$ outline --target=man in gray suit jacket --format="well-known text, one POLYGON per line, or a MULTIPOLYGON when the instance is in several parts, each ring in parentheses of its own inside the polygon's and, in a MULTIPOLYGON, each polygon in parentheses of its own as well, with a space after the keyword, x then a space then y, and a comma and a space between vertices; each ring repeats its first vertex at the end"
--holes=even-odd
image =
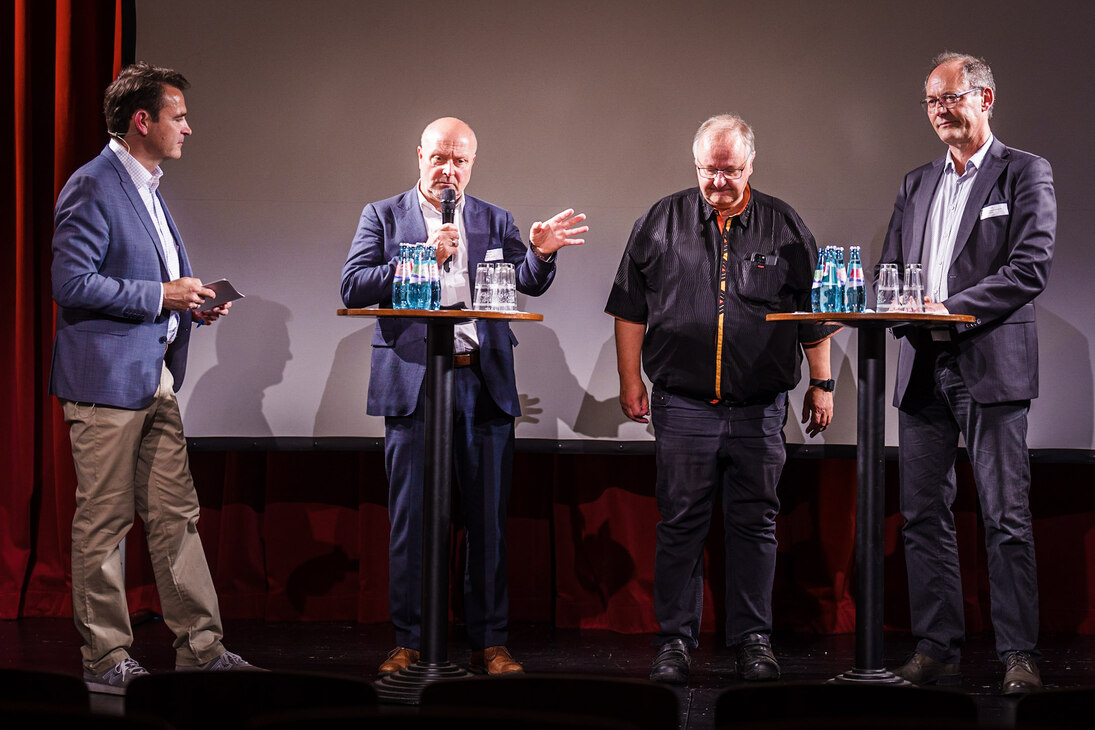
POLYGON ((895 673, 916 684, 959 684, 960 649, 964 639, 963 601, 952 506, 956 491, 954 465, 959 434, 964 437, 974 472, 986 533, 992 616, 998 653, 1005 666, 1003 691, 1011 695, 1042 688, 1037 662, 1038 590, 1029 500, 1029 463, 1026 441, 1028 409, 1038 392, 1038 348, 1033 299, 1047 286, 1057 221, 1051 166, 1042 158, 1006 146, 992 136, 989 123, 995 103, 995 82, 984 60, 949 52, 934 59, 922 103, 938 136, 949 147, 946 156, 908 173, 898 194, 880 261, 922 264, 925 275, 925 311, 973 315, 976 321, 955 328, 895 331, 900 338, 895 404, 899 408, 900 492, 913 632, 919 640, 914 655, 895 673))
MULTIPOLYGON (((465 194, 478 147, 473 130, 460 119, 440 118, 425 128, 418 148, 419 182, 412 190, 365 206, 342 273, 341 294, 347 307, 392 306, 392 283, 400 242, 425 242, 436 246, 438 267, 442 270, 442 305, 471 304, 478 263, 508 261, 515 265, 517 290, 532 297, 544 293, 553 281, 557 251, 564 246, 581 244, 585 216, 568 209, 530 228, 531 249, 526 250, 510 212, 465 194), (440 196, 445 189, 455 190, 456 208, 453 223, 443 223, 440 196)), ((468 669, 479 673, 504 674, 523 670, 508 652, 508 588, 505 527, 510 486, 515 417, 521 415, 511 351, 517 342, 506 321, 480 321, 456 326, 454 345, 454 478, 460 493, 467 536, 467 562, 464 595, 465 624, 472 650, 468 669)), ((391 529, 389 563, 389 604, 397 645, 378 669, 382 676, 401 671, 418 660, 420 651, 424 434, 425 322, 402 319, 379 319, 374 337, 366 413, 385 417, 385 445, 391 529)))
POLYGON ((183 381, 192 322, 210 324, 228 311, 229 304, 210 310, 201 305, 216 294, 193 276, 182 239, 158 190, 162 160, 180 158, 183 143, 190 134, 183 91, 190 85, 180 73, 142 63, 125 68, 106 91, 104 109, 111 141, 100 155, 75 172, 63 188, 56 202, 52 268, 53 297, 58 306, 49 391, 60 399, 68 425, 78 484, 72 530, 72 588, 75 623, 82 637, 83 676, 91 691, 122 695, 132 678, 148 673, 128 652, 134 640, 126 603, 121 541, 132 526, 135 509, 144 524, 165 623, 175 634, 177 671, 217 671, 255 668, 224 648, 217 598, 197 529, 199 506, 188 465, 186 445, 175 393, 183 381))

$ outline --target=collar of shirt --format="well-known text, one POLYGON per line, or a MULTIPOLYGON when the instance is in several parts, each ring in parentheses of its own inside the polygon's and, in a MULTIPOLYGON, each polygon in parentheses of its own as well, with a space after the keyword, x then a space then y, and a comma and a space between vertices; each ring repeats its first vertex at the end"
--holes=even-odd
MULTIPOLYGON (((969 172, 979 170, 994 140, 994 136, 990 134, 987 140, 967 162, 965 169, 958 177, 962 177, 969 172)), ((956 172, 955 164, 952 156, 949 151, 945 154, 944 171, 949 172, 956 172)))
MULTIPOLYGON (((747 185, 744 195, 746 199, 745 205, 739 213, 729 216, 730 219, 737 219, 741 226, 748 228, 751 216, 752 207, 752 194, 751 185, 747 185)), ((711 205, 703 195, 701 189, 699 197, 702 209, 702 220, 707 221, 714 217, 717 225, 719 221, 719 211, 711 205)))
POLYGON ((126 150, 124 146, 113 138, 109 142, 109 147, 113 151, 129 174, 136 187, 140 190, 144 189, 155 193, 163 173, 161 168, 157 166, 154 171, 150 172, 126 150))

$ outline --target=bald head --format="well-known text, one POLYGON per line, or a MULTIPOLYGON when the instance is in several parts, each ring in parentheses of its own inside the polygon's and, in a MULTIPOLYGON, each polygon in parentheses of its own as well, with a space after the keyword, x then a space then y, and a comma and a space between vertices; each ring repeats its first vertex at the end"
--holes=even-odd
POLYGON ((424 129, 418 149, 420 177, 419 188, 422 193, 435 207, 440 208, 441 191, 447 188, 455 189, 459 200, 470 178, 477 148, 477 141, 473 130, 464 121, 451 117, 443 117, 432 122, 424 129))

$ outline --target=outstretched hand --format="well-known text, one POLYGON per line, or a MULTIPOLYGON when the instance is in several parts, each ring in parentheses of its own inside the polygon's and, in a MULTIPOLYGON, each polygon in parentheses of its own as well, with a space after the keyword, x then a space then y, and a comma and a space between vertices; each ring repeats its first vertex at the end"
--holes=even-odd
POLYGON ((573 209, 568 209, 561 212, 544 222, 538 221, 532 224, 530 231, 529 238, 536 249, 546 255, 551 254, 566 246, 584 244, 584 239, 575 237, 588 231, 590 227, 579 225, 587 218, 584 213, 575 213, 573 209))

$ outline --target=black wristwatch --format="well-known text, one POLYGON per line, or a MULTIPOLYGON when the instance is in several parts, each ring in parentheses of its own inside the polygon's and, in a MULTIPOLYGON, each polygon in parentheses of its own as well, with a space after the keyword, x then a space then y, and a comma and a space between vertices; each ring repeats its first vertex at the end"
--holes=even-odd
POLYGON ((812 387, 817 387, 827 392, 833 392, 835 388, 835 380, 833 379, 824 380, 811 378, 808 384, 812 387))

